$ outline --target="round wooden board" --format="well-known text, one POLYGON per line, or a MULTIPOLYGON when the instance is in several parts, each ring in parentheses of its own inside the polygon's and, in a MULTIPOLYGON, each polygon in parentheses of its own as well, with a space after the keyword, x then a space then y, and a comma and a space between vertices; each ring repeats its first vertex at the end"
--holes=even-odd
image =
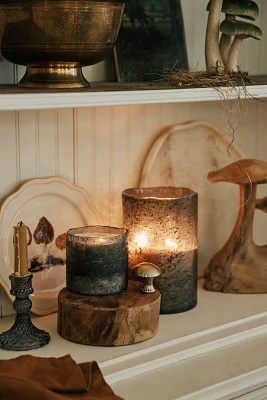
POLYGON ((143 283, 135 281, 129 281, 127 290, 117 294, 105 296, 87 296, 74 293, 65 288, 59 292, 58 301, 58 334, 65 339, 76 343, 90 345, 112 346, 127 345, 137 343, 148 339, 154 336, 158 329, 160 306, 160 294, 158 290, 150 294, 146 294, 141 291, 143 283))

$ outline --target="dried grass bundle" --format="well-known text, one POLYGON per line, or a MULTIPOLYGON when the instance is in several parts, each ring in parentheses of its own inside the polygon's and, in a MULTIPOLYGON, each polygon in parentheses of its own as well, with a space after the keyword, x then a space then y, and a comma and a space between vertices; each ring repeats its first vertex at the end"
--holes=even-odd
POLYGON ((252 83, 248 76, 248 73, 240 71, 235 72, 231 72, 227 71, 223 72, 216 71, 212 73, 206 70, 181 70, 173 68, 171 72, 166 73, 164 76, 164 81, 167 81, 169 85, 180 87, 210 87, 214 88, 223 87, 228 87, 236 88, 239 86, 245 88, 247 83, 252 83))

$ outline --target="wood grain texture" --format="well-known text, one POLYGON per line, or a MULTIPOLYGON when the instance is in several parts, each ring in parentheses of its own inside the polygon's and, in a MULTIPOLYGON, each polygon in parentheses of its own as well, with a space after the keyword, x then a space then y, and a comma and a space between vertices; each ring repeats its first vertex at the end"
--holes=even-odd
POLYGON ((257 184, 266 183, 266 179, 267 163, 259 160, 241 160, 219 170, 210 172, 207 178, 212 182, 231 182, 239 185, 240 189, 240 201, 239 214, 234 228, 228 240, 219 252, 214 255, 205 271, 205 279, 204 288, 208 290, 217 291, 221 291, 227 293, 267 293, 267 245, 259 246, 254 243, 253 236, 253 226, 255 207, 265 211, 265 198, 257 201, 256 194, 257 184))
POLYGON ((141 291, 143 284, 135 281, 129 281, 128 289, 124 292, 118 294, 106 296, 84 296, 73 293, 66 288, 62 289, 59 294, 58 301, 58 332, 63 338, 73 342, 88 345, 115 346, 134 344, 148 339, 155 335, 158 329, 160 305, 160 295, 159 291, 150 294, 146 294, 141 291))

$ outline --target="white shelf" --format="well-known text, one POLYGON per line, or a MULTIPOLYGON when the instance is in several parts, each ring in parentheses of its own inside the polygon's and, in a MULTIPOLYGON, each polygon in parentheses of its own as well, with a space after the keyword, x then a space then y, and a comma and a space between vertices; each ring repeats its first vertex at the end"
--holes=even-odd
MULTIPOLYGON (((198 304, 196 308, 188 312, 180 314, 160 315, 159 332, 151 339, 134 345, 113 347, 89 346, 80 345, 66 341, 57 334, 57 315, 53 314, 43 317, 37 317, 32 320, 36 326, 49 332, 51 336, 51 342, 43 348, 27 352, 10 352, 6 350, 0 350, 0 359, 13 358, 23 354, 30 354, 41 357, 59 357, 69 353, 78 363, 93 360, 97 361, 108 383, 118 389, 123 381, 134 383, 135 379, 140 379, 145 375, 162 373, 161 383, 164 381, 164 370, 167 380, 169 368, 183 368, 181 362, 188 360, 193 363, 200 357, 207 357, 215 351, 222 351, 227 346, 238 346, 248 340, 260 340, 267 337, 267 323, 266 300, 267 295, 263 294, 255 295, 243 295, 225 294, 205 291, 202 287, 203 282, 199 281, 198 304)), ((7 330, 13 324, 14 315, 0 319, 0 332, 7 330)), ((250 366, 247 361, 247 370, 242 372, 249 372, 263 367, 259 356, 259 363, 255 362, 250 366)), ((142 387, 144 397, 131 397, 143 400, 149 399, 150 387, 142 387)), ((198 387, 192 383, 188 390, 194 392, 198 387)), ((165 400, 174 400, 175 397, 169 397, 167 390, 165 400)), ((125 398, 131 398, 130 393, 124 393, 125 398)), ((162 396, 152 396, 157 400, 162 400, 162 396)), ((214 397, 205 396, 205 400, 214 399, 214 397)), ((234 373, 239 374, 238 364, 234 373)), ((259 355, 263 355, 261 346, 259 355)))
POLYGON ((165 84, 153 83, 144 85, 140 84, 102 83, 100 84, 94 84, 90 89, 82 89, 70 91, 57 91, 49 90, 44 91, 34 90, 27 90, 11 86, 0 86, 0 110, 15 110, 38 109, 65 108, 96 106, 108 106, 163 103, 177 103, 215 101, 221 100, 223 95, 228 99, 243 98, 251 98, 262 99, 267 97, 267 84, 258 84, 247 86, 247 92, 245 93, 242 87, 238 87, 233 90, 224 88, 220 88, 220 94, 214 88, 183 88, 175 89, 165 84))

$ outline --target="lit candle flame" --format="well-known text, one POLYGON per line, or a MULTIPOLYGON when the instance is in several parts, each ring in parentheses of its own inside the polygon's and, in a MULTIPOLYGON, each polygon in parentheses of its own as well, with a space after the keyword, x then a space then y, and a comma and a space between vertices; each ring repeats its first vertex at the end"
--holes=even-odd
POLYGON ((178 247, 178 245, 174 240, 167 238, 165 241, 165 245, 170 248, 175 249, 179 248, 178 247))
POLYGON ((136 237, 135 237, 137 245, 140 247, 143 247, 147 245, 148 240, 147 236, 145 232, 143 232, 136 234, 136 237))

